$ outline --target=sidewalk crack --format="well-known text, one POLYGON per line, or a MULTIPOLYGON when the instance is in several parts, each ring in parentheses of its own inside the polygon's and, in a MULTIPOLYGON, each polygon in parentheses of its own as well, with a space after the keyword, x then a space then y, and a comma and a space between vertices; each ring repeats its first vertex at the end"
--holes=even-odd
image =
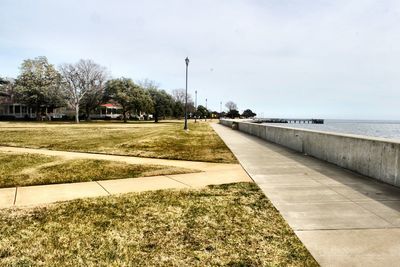
POLYGON ((14 206, 16 203, 18 189, 18 187, 16 187, 15 190, 15 192, 13 204, 14 206))
POLYGON ((95 181, 107 194, 111 195, 111 193, 102 185, 97 181, 95 181))
POLYGON ((171 177, 172 176, 165 175, 165 177, 166 177, 177 182, 182 184, 190 188, 192 188, 192 186, 190 186, 190 185, 180 181, 171 177))

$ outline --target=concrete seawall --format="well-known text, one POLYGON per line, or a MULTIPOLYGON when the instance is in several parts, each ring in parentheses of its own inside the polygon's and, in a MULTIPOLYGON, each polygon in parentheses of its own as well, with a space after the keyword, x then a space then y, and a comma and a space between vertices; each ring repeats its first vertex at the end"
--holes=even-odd
POLYGON ((342 167, 378 180, 395 186, 400 187, 400 142, 377 138, 345 134, 339 134, 300 129, 243 122, 236 120, 220 119, 221 124, 258 137, 267 141, 272 142, 287 147, 291 149, 337 165, 342 167))

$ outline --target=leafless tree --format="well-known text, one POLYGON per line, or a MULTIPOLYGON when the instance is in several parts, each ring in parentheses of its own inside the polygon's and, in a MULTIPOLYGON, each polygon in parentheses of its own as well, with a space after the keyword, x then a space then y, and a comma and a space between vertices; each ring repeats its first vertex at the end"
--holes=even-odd
POLYGON ((233 101, 228 101, 225 105, 228 109, 229 111, 233 110, 237 110, 238 108, 236 104, 237 103, 231 102, 233 101))
POLYGON ((104 87, 107 77, 106 69, 98 64, 97 64, 91 60, 81 60, 74 64, 64 64, 59 67, 59 69, 63 79, 63 88, 65 91, 69 104, 75 111, 76 123, 79 123, 79 107, 85 96, 92 94, 97 94, 105 89, 104 87))
POLYGON ((144 89, 146 90, 155 89, 157 90, 160 86, 156 81, 152 80, 146 78, 146 79, 136 81, 136 83, 144 89))
POLYGON ((11 100, 11 103, 14 103, 14 99, 16 95, 16 84, 15 79, 11 78, 1 78, 0 76, 0 99, 1 101, 1 97, 5 97, 11 100))
MULTIPOLYGON (((172 91, 172 95, 175 101, 180 103, 185 104, 185 99, 186 93, 185 89, 175 89, 173 90, 172 91)), ((188 103, 192 103, 193 101, 191 96, 188 92, 188 103)))

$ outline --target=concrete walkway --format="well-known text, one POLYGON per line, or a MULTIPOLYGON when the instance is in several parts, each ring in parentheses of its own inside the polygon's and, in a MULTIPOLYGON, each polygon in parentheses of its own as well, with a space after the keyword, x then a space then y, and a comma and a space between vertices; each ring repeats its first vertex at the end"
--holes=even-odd
POLYGON ((213 127, 237 157, 244 168, 280 212, 318 262, 323 266, 400 266, 400 189, 380 183, 366 177, 351 172, 322 161, 294 152, 282 147, 214 123, 213 127))
POLYGON ((22 207, 27 207, 52 203, 59 201, 64 201, 87 197, 93 197, 132 192, 139 192, 151 190, 167 189, 198 188, 211 185, 241 182, 253 182, 239 164, 224 164, 200 162, 156 159, 124 156, 119 156, 96 154, 59 151, 11 147, 0 147, 0 151, 14 153, 35 153, 61 157, 69 159, 85 158, 121 161, 133 164, 153 164, 173 166, 199 170, 202 172, 195 173, 137 178, 105 180, 92 182, 46 185, 6 188, 0 189, 0 208, 7 208, 15 206, 22 207))

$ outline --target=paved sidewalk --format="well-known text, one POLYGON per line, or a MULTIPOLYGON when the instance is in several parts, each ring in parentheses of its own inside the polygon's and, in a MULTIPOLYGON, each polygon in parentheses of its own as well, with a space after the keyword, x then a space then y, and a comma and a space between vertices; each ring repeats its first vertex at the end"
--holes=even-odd
POLYGON ((213 127, 237 157, 244 168, 280 212, 318 262, 323 266, 400 266, 400 189, 380 183, 366 177, 358 175, 328 163, 309 157, 249 135, 239 132, 215 123, 213 127))
POLYGON ((200 170, 201 172, 195 173, 149 177, 107 180, 89 182, 32 186, 8 188, 0 189, 0 208, 6 208, 16 206, 32 206, 52 203, 59 201, 64 201, 87 197, 107 196, 107 195, 132 192, 139 192, 151 190, 168 189, 197 188, 212 185, 241 182, 253 182, 239 164, 223 164, 188 161, 169 160, 123 156, 104 155, 98 154, 58 151, 9 147, 0 147, 0 151, 4 151, 16 153, 34 153, 64 157, 65 158, 83 158, 100 159, 122 161, 134 164, 156 164, 181 167, 200 170))

